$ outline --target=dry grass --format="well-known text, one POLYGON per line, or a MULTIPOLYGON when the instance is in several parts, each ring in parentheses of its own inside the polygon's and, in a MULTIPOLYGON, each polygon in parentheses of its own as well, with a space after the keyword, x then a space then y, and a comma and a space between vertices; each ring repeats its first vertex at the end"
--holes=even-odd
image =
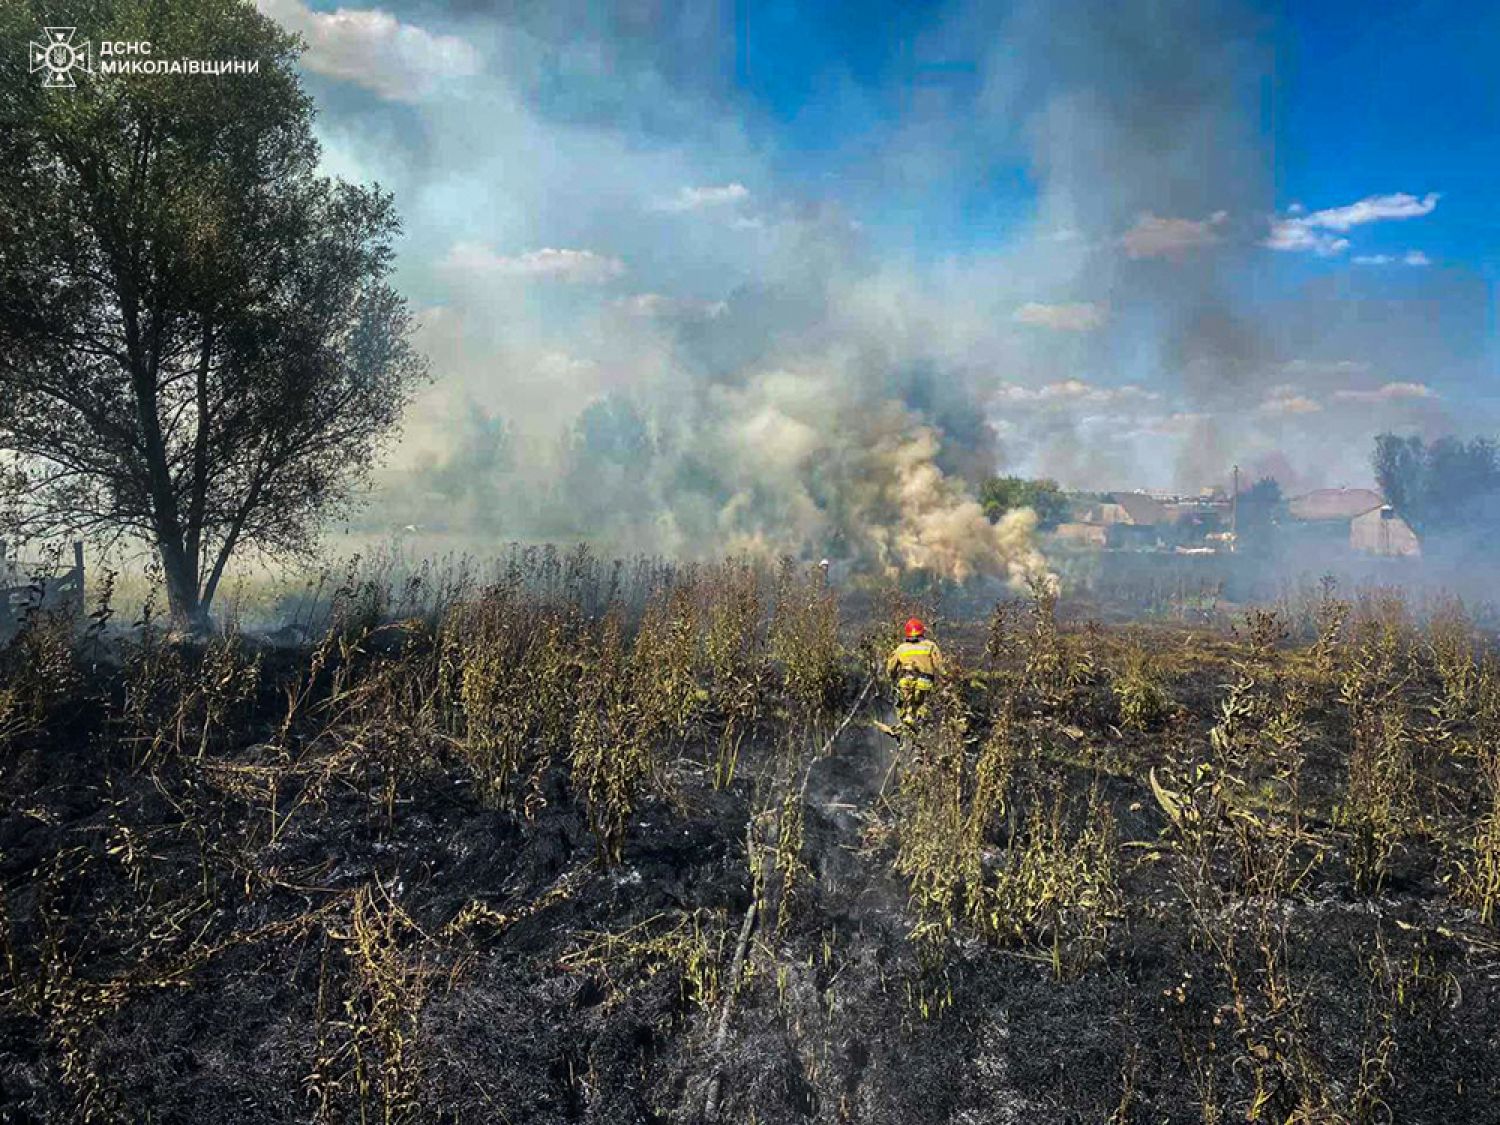
MULTIPOLYGON (((0 900, 4 1006, 37 1022, 78 1121, 123 1119, 130 1109, 96 1059, 110 1016, 152 991, 192 987, 193 975, 232 947, 295 937, 317 948, 316 1058, 305 1087, 315 1120, 420 1120, 430 1070, 421 1022, 446 972, 560 898, 501 908, 474 894, 424 926, 390 882, 370 877, 334 893, 263 858, 340 801, 358 803, 372 840, 395 835, 408 796, 427 774, 464 780, 508 829, 525 836, 555 801, 576 802, 598 848, 589 870, 628 868, 636 823, 716 801, 748 821, 751 917, 691 905, 577 940, 561 964, 596 979, 616 1006, 653 978, 670 974, 689 1019, 723 1011, 743 983, 732 935, 761 926, 748 981, 794 981, 789 957, 819 905, 812 840, 825 823, 808 802, 817 755, 905 612, 933 613, 896 588, 878 621, 851 623, 821 575, 805 566, 602 564, 589 555, 515 552, 489 579, 383 581, 352 569, 319 601, 320 640, 303 650, 278 654, 229 631, 195 647, 176 643, 145 611, 132 634, 115 640, 105 611, 81 640, 71 625, 37 614, 0 651, 0 764, 11 778, 35 769, 55 732, 92 714, 99 746, 120 748, 119 776, 147 779, 170 814, 148 825, 124 802, 100 815, 81 844, 57 849, 29 891, 27 927, 16 926, 12 898, 0 900), (230 931, 234 911, 294 885, 311 905, 298 915, 230 931), (83 918, 69 883, 107 876, 112 913, 83 918), (118 667, 95 684, 90 661, 108 639, 118 667)), ((1035 960, 1062 982, 1095 972, 1134 921, 1186 918, 1193 946, 1212 958, 1215 1031, 1182 1031, 1183 1064, 1201 1087, 1205 1119, 1333 1123, 1380 1121, 1391 1092, 1399 1027, 1415 1002, 1447 987, 1421 955, 1367 949, 1369 1013, 1357 1067, 1340 1072, 1320 1045, 1315 982, 1297 968, 1290 918, 1316 882, 1324 897, 1388 895, 1408 859, 1439 867, 1464 926, 1494 927, 1500 890, 1500 672, 1460 602, 1440 602, 1424 622, 1391 590, 1341 600, 1328 584, 1303 615, 1253 609, 1229 633, 1078 630, 1060 622, 1056 592, 1039 584, 1028 603, 1001 601, 965 645, 941 638, 954 669, 934 698, 932 722, 907 746, 887 802, 867 793, 879 845, 861 854, 906 890, 913 1009, 931 1019, 962 999, 949 964, 960 946, 1035 960), (1132 900, 1130 889, 1145 870, 1166 873, 1167 902, 1132 900), (1249 1100, 1225 1109, 1225 1088, 1242 1081, 1249 1100)), ((1136 1095, 1131 1064, 1118 1118, 1136 1095)))
POLYGON ((597 933, 586 935, 578 947, 562 958, 566 969, 594 974, 608 990, 608 1003, 619 1004, 647 980, 666 972, 675 977, 683 1004, 706 1011, 716 1008, 723 996, 722 967, 725 961, 728 933, 723 917, 700 911, 655 916, 618 933, 597 933))

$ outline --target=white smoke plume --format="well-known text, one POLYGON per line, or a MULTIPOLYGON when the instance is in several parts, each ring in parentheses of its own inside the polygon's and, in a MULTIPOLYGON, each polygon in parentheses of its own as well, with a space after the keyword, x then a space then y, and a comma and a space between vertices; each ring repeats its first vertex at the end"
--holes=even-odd
POLYGON ((872 520, 865 524, 890 572, 910 567, 931 571, 961 583, 977 575, 1002 576, 1018 587, 1031 577, 1046 577, 1046 562, 1033 543, 1037 515, 1029 509, 1012 510, 993 526, 981 506, 937 466, 938 436, 928 427, 879 444, 873 452, 874 471, 885 476, 882 498, 894 508, 895 518, 889 523, 872 520))
POLYGON ((599 23, 586 0, 498 8, 478 1, 396 0, 400 20, 475 43, 483 70, 415 108, 329 99, 321 130, 331 171, 391 187, 408 226, 400 282, 424 305, 422 343, 440 380, 413 413, 365 530, 413 525, 479 551, 507 539, 593 541, 601 550, 699 557, 739 550, 861 560, 866 566, 1019 578, 1041 567, 1025 516, 990 526, 974 497, 979 480, 995 472, 1055 476, 1068 488, 1227 484, 1228 467, 1279 459, 1314 484, 1362 479, 1373 429, 1413 419, 1436 426, 1444 388, 1421 359, 1480 319, 1485 306, 1469 285, 1443 297, 1446 321, 1418 300, 1339 316, 1347 289, 1320 281, 1281 303, 1249 302, 1241 279, 1287 258, 1260 245, 1277 210, 1275 166, 1262 108, 1277 45, 1275 25, 1238 0, 948 2, 911 43, 916 64, 964 63, 969 79, 923 87, 886 126, 852 87, 839 93, 821 176, 796 175, 733 84, 733 27, 680 0, 622 8, 599 23), (995 222, 944 221, 971 213, 978 185, 1009 180, 1025 168, 1029 197, 1005 201, 995 222), (1370 363, 1323 386, 1291 364, 1370 363), (1376 399, 1379 387, 1432 382, 1430 397, 1376 399), (934 214, 947 246, 929 246, 925 225, 934 214))
MULTIPOLYGON (((849 559, 864 570, 894 574, 915 569, 958 582, 985 575, 1019 584, 1048 570, 1034 540, 1035 516, 1017 511, 992 525, 973 493, 972 479, 999 464, 993 431, 985 422, 981 381, 935 359, 905 334, 870 329, 871 306, 883 301, 880 288, 839 286, 840 311, 798 329, 760 293, 737 293, 718 316, 646 325, 657 336, 642 338, 637 316, 600 327, 616 345, 616 365, 547 361, 549 393, 528 406, 519 374, 500 381, 511 393, 488 404, 459 401, 424 425, 426 453, 388 489, 381 515, 436 530, 530 539, 587 539, 606 549, 702 558, 724 553, 849 559), (705 353, 725 358, 742 351, 743 366, 706 370, 705 353), (586 404, 574 418, 555 404, 570 400, 586 404), (489 416, 510 407, 506 424, 489 416)), ((443 317, 428 345, 441 356, 456 339, 473 345, 474 325, 443 317)))

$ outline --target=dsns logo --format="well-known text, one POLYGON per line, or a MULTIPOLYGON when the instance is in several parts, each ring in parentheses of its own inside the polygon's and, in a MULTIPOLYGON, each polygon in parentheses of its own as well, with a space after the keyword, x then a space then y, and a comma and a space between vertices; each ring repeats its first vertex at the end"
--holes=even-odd
POLYGON ((45 71, 42 84, 46 88, 73 88, 76 84, 72 76, 75 68, 90 74, 93 70, 90 44, 87 40, 75 46, 73 39, 76 29, 71 27, 44 27, 45 42, 30 43, 30 72, 45 71))

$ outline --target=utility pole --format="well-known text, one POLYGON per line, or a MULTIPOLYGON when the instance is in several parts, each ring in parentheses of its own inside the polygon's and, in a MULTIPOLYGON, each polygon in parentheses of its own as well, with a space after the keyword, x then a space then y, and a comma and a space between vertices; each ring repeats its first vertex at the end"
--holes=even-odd
POLYGON ((1233 480, 1231 502, 1231 535, 1230 546, 1231 552, 1237 551, 1237 513, 1239 490, 1239 468, 1237 464, 1233 466, 1233 480))

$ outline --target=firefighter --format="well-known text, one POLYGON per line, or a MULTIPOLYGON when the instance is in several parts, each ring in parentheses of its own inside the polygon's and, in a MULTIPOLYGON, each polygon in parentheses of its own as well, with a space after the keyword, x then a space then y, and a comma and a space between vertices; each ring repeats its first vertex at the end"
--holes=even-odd
POLYGON ((915 729, 928 716, 928 701, 936 679, 943 671, 942 657, 938 646, 926 636, 925 627, 920 619, 913 617, 906 622, 904 629, 905 640, 891 653, 886 666, 887 675, 893 680, 896 692, 896 710, 902 724, 909 730, 915 729))

